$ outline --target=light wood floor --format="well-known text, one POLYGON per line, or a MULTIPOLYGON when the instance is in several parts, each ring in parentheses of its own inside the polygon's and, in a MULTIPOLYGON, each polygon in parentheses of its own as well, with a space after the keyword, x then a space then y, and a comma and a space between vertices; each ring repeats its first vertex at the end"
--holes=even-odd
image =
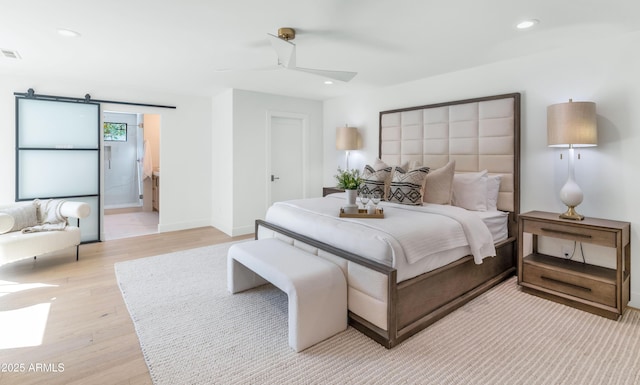
POLYGON ((114 263, 139 258, 252 237, 252 235, 232 238, 211 227, 156 234, 83 245, 80 248, 80 260, 76 263, 74 250, 41 256, 36 260, 23 260, 0 268, 0 330, 5 326, 1 323, 15 310, 41 304, 51 304, 41 344, 33 347, 17 347, 0 349, 0 384, 108 384, 113 385, 136 384, 152 384, 131 319, 124 303, 115 278, 114 263), (25 284, 44 284, 53 286, 27 289, 25 284), (51 368, 60 369, 59 363, 64 368, 53 373, 51 368), (17 370, 23 373, 8 373, 9 370, 17 370), (25 288, 19 291, 14 288, 25 288))

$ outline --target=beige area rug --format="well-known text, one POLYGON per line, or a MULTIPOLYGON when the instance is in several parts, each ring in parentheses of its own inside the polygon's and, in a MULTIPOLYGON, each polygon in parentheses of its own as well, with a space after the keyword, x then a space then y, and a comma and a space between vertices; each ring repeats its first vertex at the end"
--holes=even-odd
POLYGON ((297 354, 287 344, 287 295, 269 285, 231 296, 226 289, 226 253, 229 243, 120 263, 115 266, 118 281, 135 327, 154 384, 581 384, 640 384, 640 312, 629 310, 616 322, 520 292, 513 277, 393 349, 387 350, 352 328, 297 354))

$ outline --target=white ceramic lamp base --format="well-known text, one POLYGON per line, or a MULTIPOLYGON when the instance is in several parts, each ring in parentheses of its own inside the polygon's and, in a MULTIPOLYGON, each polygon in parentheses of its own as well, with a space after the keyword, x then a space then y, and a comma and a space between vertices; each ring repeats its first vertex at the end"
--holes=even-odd
POLYGON ((577 213, 575 209, 583 200, 583 194, 574 177, 574 157, 573 148, 571 148, 569 152, 569 175, 567 181, 560 191, 560 197, 562 201, 568 208, 566 212, 560 215, 560 218, 575 220, 583 220, 584 216, 577 213))
MULTIPOLYGON (((582 201, 582 192, 578 189, 578 191, 574 191, 570 192, 566 191, 564 187, 561 191, 561 200, 566 204, 568 208, 566 212, 560 215, 560 218, 566 219, 577 220, 583 220, 585 216, 579 214, 575 211, 575 207, 582 201), (579 192, 579 200, 578 198, 578 194, 579 192), (579 203, 573 203, 577 201, 579 203)), ((579 186, 572 181, 576 188, 579 186)), ((570 183, 565 184, 565 188, 570 183)))

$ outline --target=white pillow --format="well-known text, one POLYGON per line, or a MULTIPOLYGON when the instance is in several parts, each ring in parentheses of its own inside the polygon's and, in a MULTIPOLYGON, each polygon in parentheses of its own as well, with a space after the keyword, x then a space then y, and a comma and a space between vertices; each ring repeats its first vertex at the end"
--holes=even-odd
POLYGON ((501 175, 489 175, 487 181, 487 211, 496 211, 498 210, 497 206, 499 191, 501 180, 501 175))
POLYGON ((484 169, 483 171, 470 173, 458 173, 454 175, 453 184, 452 205, 475 211, 487 211, 487 189, 488 171, 484 169))
POLYGON ((414 160, 412 160, 405 163, 403 168, 411 171, 422 167, 422 165, 420 161, 414 160))
POLYGON ((10 232, 14 225, 15 221, 13 217, 9 214, 4 213, 0 212, 0 234, 4 234, 5 233, 10 232))
POLYGON ((377 158, 374 162, 372 168, 376 171, 382 170, 383 169, 389 167, 386 163, 381 160, 382 159, 377 158))

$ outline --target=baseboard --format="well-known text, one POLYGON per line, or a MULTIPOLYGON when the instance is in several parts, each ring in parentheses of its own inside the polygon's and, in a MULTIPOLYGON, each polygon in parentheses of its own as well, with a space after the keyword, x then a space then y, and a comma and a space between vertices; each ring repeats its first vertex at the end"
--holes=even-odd
POLYGON ((640 309, 640 292, 633 292, 633 291, 629 294, 631 295, 630 298, 631 298, 628 304, 628 307, 631 307, 636 309, 640 309))
POLYGON ((233 231, 231 227, 228 226, 221 222, 218 222, 214 220, 212 220, 210 224, 213 227, 221 231, 227 235, 232 236, 233 231))
POLYGON ((197 220, 199 221, 181 222, 177 223, 161 224, 158 225, 158 232, 166 232, 183 230, 202 227, 212 226, 208 220, 197 220))
POLYGON ((255 225, 253 224, 249 226, 245 226, 234 228, 233 228, 231 236, 237 236, 249 234, 253 234, 255 231, 255 225))

